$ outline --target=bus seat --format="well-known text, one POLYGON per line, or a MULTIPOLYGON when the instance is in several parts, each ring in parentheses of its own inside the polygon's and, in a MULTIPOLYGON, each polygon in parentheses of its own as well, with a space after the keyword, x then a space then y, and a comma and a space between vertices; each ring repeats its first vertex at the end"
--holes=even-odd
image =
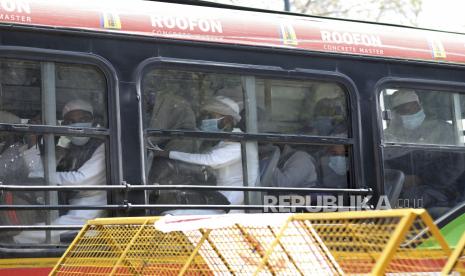
POLYGON ((399 196, 402 190, 405 178, 405 174, 401 171, 399 170, 389 169, 385 169, 384 175, 384 179, 385 193, 388 197, 390 205, 394 208, 396 207, 399 196))
POLYGON ((268 187, 272 186, 272 181, 273 173, 277 166, 280 156, 280 151, 279 147, 271 145, 260 147, 259 151, 262 156, 264 155, 264 157, 260 159, 259 163, 260 171, 260 182, 262 187, 268 187))

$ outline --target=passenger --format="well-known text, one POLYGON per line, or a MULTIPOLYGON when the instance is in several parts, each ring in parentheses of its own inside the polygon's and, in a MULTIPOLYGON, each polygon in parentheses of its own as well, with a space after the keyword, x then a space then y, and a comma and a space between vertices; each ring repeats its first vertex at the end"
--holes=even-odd
MULTIPOLYGON (((22 154, 27 148, 21 136, 14 133, 0 132, 0 182, 7 184, 16 184, 24 181, 27 177, 27 173, 24 172, 27 170, 23 161, 22 154)), ((20 118, 12 113, 5 111, 0 111, 0 123, 11 124, 18 124, 21 122, 20 118)))
MULTIPOLYGON (((59 139, 58 146, 65 149, 65 154, 57 166, 56 181, 58 185, 106 185, 105 145, 102 140, 88 137, 67 137, 63 136, 59 139)), ((63 116, 63 125, 74 127, 90 127, 94 126, 93 107, 88 103, 82 100, 74 100, 67 103, 64 107, 62 112, 63 116)), ((72 210, 52 221, 53 225, 82 225, 88 220, 102 216, 105 212, 101 210, 72 210)), ((73 206, 86 205, 102 205, 106 204, 106 191, 84 191, 80 190, 73 193, 68 203, 73 206)), ((30 177, 45 177, 39 150, 33 146, 26 155, 28 162, 39 164, 39 166, 34 166, 30 173, 30 177)), ((20 243, 39 243, 45 241, 45 231, 24 231, 14 237, 15 242, 20 243)), ((67 231, 52 231, 52 236, 57 236, 67 231)))
MULTIPOLYGON (((401 198, 408 199, 411 205, 421 200, 424 208, 437 207, 449 207, 457 197, 457 181, 463 172, 464 162, 462 154, 454 152, 436 151, 430 151, 421 149, 397 151, 396 149, 385 150, 386 168, 401 170, 405 175, 401 198)), ((453 126, 444 121, 428 118, 425 114, 416 93, 412 90, 403 89, 395 92, 392 96, 391 106, 393 110, 393 117, 388 127, 385 131, 385 139, 389 142, 402 142, 428 144, 441 144, 454 145, 453 126)))
POLYGON ((320 177, 321 187, 328 188, 348 188, 348 166, 346 150, 343 145, 333 145, 328 148, 327 152, 320 157, 321 176, 320 177))
MULTIPOLYGON (((195 115, 189 103, 183 98, 168 91, 162 91, 156 94, 155 102, 149 124, 149 128, 176 130, 190 130, 192 131, 196 129, 195 115)), ((149 149, 158 147, 168 151, 173 150, 192 153, 197 151, 198 146, 195 140, 189 139, 177 139, 157 137, 149 137, 147 140, 147 146, 149 149)), ((148 152, 148 170, 149 168, 148 179, 150 184, 155 183, 162 183, 166 180, 162 178, 167 175, 168 168, 168 164, 159 160, 153 160, 152 152, 148 152)), ((160 193, 164 193, 164 191, 160 191, 160 193)))
POLYGON ((304 188, 311 188, 317 186, 317 182, 318 178, 313 157, 305 151, 293 149, 289 145, 285 145, 280 156, 277 166, 273 173, 272 181, 271 182, 273 187, 281 187, 304 188))
MULTIPOLYGON (((155 103, 149 123, 149 128, 175 130, 195 130, 196 126, 195 115, 189 103, 183 98, 168 91, 162 91, 157 93, 155 99, 155 103)), ((185 139, 173 139, 157 137, 150 137, 148 139, 150 143, 166 150, 176 150, 186 152, 193 152, 197 149, 193 141, 185 139)))
POLYGON ((341 98, 323 98, 316 103, 312 118, 304 132, 316 135, 324 136, 347 137, 347 124, 346 111, 345 104, 343 103, 341 98))
MULTIPOLYGON (((15 136, 10 133, 1 133, 0 131, 0 155, 5 150, 11 145, 14 144, 15 140, 15 136)), ((19 124, 21 119, 17 116, 9 112, 5 111, 0 111, 0 123, 11 124, 19 124)))
MULTIPOLYGON (((319 187, 328 188, 348 188, 348 159, 345 146, 341 145, 331 145, 323 150, 319 150, 315 155, 318 156, 319 164, 319 187)), ((314 114, 314 120, 311 124, 313 127, 313 133, 320 136, 347 137, 347 127, 345 107, 340 98, 323 98, 316 104, 314 114)))
MULTIPOLYGON (((243 178, 241 156, 241 144, 236 142, 221 141, 204 153, 189 153, 177 151, 163 150, 155 151, 156 155, 193 164, 209 166, 215 170, 216 174, 217 186, 243 186, 243 178)), ((203 117, 200 127, 201 130, 215 132, 221 131, 228 132, 241 132, 234 126, 240 121, 241 117, 239 114, 239 106, 232 100, 226 97, 218 96, 202 107, 203 117)), ((232 205, 243 204, 244 196, 243 192, 239 191, 220 191, 232 205)), ((220 213, 223 211, 219 211, 215 213, 220 213)), ((189 213, 188 211, 183 213, 189 213)))
POLYGON ((444 121, 428 118, 423 109, 419 100, 419 98, 415 91, 407 89, 402 89, 395 92, 391 97, 391 107, 393 112, 393 116, 384 134, 386 141, 391 142, 404 142, 411 143, 434 144, 438 144, 455 145, 453 126, 444 121))

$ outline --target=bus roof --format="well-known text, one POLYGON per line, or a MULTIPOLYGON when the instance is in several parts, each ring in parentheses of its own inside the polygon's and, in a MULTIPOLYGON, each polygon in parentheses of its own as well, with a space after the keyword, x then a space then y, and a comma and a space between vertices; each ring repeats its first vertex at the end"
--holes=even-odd
POLYGON ((368 56, 456 63, 465 63, 465 36, 460 34, 418 29, 314 17, 304 17, 292 15, 185 5, 162 2, 136 1, 123 1, 107 0, 103 1, 49 0, 0 0, 0 25, 26 25, 135 35, 240 45, 259 46, 368 56))

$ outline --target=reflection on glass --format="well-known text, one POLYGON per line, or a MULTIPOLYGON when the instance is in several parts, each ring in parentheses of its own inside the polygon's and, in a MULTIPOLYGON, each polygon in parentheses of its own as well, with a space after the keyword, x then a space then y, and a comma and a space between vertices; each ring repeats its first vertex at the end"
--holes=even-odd
MULTIPOLYGON (((142 88, 144 97, 143 105, 144 113, 144 125, 149 128, 164 129, 193 130, 200 127, 199 120, 204 120, 202 112, 204 106, 213 99, 220 96, 230 99, 236 103, 239 109, 240 118, 236 126, 245 132, 254 133, 258 132, 292 134, 305 134, 327 136, 348 137, 347 101, 345 92, 338 84, 323 82, 276 80, 261 79, 250 76, 241 76, 224 74, 165 70, 155 69, 144 75, 142 88), (193 122, 192 118, 197 118, 197 122, 193 122)), ((222 131, 221 128, 211 130, 222 131)), ((204 128, 207 123, 214 123, 205 121, 204 128)), ((154 142, 160 143, 160 140, 154 142)))
POLYGON ((29 124, 40 124, 57 125, 62 119, 62 110, 66 103, 74 99, 80 99, 93 104, 96 126, 107 127, 108 123, 106 108, 106 83, 104 75, 95 66, 45 62, 35 62, 10 59, 0 59, 0 123, 29 124), (58 120, 50 120, 54 117, 58 120))
POLYGON ((312 82, 273 80, 265 80, 257 79, 257 109, 259 132, 295 134, 305 134, 327 136, 347 137, 347 108, 345 92, 336 84, 330 83, 312 82))
POLYGON ((389 147, 385 149, 385 167, 387 172, 392 175, 396 172, 403 174, 399 181, 392 180, 385 184, 389 195, 390 190, 397 189, 399 192, 394 200, 394 207, 404 208, 426 208, 433 217, 437 217, 461 202, 465 199, 463 193, 465 180, 464 176, 465 168, 465 153, 442 150, 414 149, 407 149, 391 148, 389 147))

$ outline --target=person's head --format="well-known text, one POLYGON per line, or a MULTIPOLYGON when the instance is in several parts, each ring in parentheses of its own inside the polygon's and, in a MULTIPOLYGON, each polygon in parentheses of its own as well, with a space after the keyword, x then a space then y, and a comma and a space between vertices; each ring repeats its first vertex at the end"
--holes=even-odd
MULTIPOLYGON (((67 103, 64 107, 62 112, 63 120, 62 124, 67 126, 76 127, 92 127, 94 118, 93 115, 93 108, 91 104, 83 100, 77 99, 79 100, 73 100, 67 103)), ((72 136, 71 141, 74 145, 81 146, 85 144, 89 141, 90 137, 80 137, 72 136)))
POLYGON ((345 175, 347 172, 348 167, 347 162, 347 154, 346 147, 343 145, 333 145, 328 148, 327 153, 328 151, 328 165, 336 174, 341 175, 345 175))
POLYGON ((392 96, 391 101, 391 107, 394 113, 401 118, 402 124, 404 128, 409 129, 415 129, 421 125, 426 117, 419 100, 419 98, 415 91, 407 89, 396 90, 392 96))
POLYGON ((312 122, 310 123, 316 135, 326 136, 340 134, 336 136, 347 136, 346 129, 347 131, 346 121, 346 117, 345 106, 341 99, 337 98, 323 98, 317 102, 314 111, 314 116, 312 122))
POLYGON ((231 131, 234 127, 241 119, 240 112, 238 104, 229 98, 222 96, 218 96, 208 102, 202 107, 201 112, 201 120, 202 118, 200 129, 204 131, 231 131))

